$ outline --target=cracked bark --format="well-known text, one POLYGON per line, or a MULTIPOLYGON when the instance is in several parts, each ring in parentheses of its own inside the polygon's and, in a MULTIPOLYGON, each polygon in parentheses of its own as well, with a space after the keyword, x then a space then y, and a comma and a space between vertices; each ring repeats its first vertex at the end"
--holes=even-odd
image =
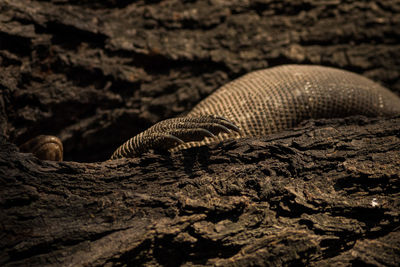
POLYGON ((309 122, 296 129, 268 137, 230 141, 208 147, 196 148, 169 156, 147 154, 137 159, 92 163, 80 163, 106 160, 119 144, 157 121, 184 113, 222 84, 251 70, 287 63, 305 63, 331 65, 355 71, 384 84, 396 92, 400 92, 400 44, 400 1, 347 1, 247 1, 126 1, 110 0, 95 4, 90 1, 54 1, 0 1, 0 113, 1 139, 0 164, 0 264, 7 266, 34 265, 188 265, 252 266, 257 265, 352 265, 397 266, 400 262, 399 204, 400 118, 384 119, 357 118, 309 122), (28 154, 18 153, 16 145, 38 134, 55 134, 61 138, 65 146, 67 162, 60 163, 41 161, 28 154))
POLYGON ((397 265, 400 261, 399 253, 400 237, 399 227, 400 119, 369 120, 362 117, 342 120, 310 122, 303 127, 264 138, 229 141, 208 147, 195 148, 171 155, 146 154, 140 158, 111 161, 101 163, 51 162, 38 160, 30 154, 19 153, 15 146, 3 141, 0 155, 1 177, 2 264, 9 265, 111 265, 203 265, 236 266, 307 264, 313 266, 345 264, 397 265))

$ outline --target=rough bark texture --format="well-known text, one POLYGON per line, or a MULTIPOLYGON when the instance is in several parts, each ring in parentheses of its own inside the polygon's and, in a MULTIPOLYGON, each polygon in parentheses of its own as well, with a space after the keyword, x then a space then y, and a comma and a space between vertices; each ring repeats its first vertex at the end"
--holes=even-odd
POLYGON ((400 205, 400 119, 369 121, 361 118, 348 121, 309 123, 306 127, 264 138, 225 142, 211 147, 194 148, 171 156, 146 154, 140 158, 119 160, 102 163, 47 162, 38 160, 30 154, 18 153, 15 146, 2 142, 0 155, 1 177, 1 224, 2 230, 0 264, 11 265, 67 265, 71 266, 114 265, 163 265, 167 266, 188 265, 249 266, 306 264, 311 266, 365 264, 376 266, 397 266, 400 262, 400 231, 399 227, 400 205))
POLYGON ((138 159, 91 163, 64 162, 60 163, 41 161, 28 154, 19 153, 15 145, 39 134, 56 134, 64 143, 66 160, 89 162, 106 160, 119 144, 158 121, 184 113, 221 85, 251 70, 287 63, 323 64, 351 70, 374 79, 400 94, 400 1, 278 1, 268 0, 246 1, 144 1, 110 0, 106 1, 66 0, 40 1, 4 0, 0 3, 0 122, 1 137, 0 170, 0 265, 72 265, 219 265, 223 266, 280 265, 351 265, 396 266, 400 264, 400 118, 386 119, 358 118, 311 122, 300 128, 264 138, 230 141, 208 147, 197 148, 172 155, 145 155, 138 159))

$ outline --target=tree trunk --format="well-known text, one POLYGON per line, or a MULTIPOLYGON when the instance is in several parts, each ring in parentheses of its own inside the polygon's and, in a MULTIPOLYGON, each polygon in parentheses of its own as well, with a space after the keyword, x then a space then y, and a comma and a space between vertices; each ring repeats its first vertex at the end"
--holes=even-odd
POLYGON ((160 120, 182 114, 226 82, 252 70, 288 63, 331 65, 357 72, 375 80, 400 94, 400 1, 274 1, 270 0, 240 1, 130 1, 126 0, 88 1, 84 0, 10 1, 0 1, 0 222, 0 266, 32 266, 191 265, 245 266, 306 264, 311 266, 352 265, 395 266, 400 265, 400 118, 372 119, 357 117, 343 119, 310 121, 297 128, 266 137, 234 140, 166 155, 145 154, 139 158, 105 161, 122 142, 160 120), (20 153, 16 146, 39 134, 55 134, 64 142, 66 162, 41 161, 30 154, 20 153))

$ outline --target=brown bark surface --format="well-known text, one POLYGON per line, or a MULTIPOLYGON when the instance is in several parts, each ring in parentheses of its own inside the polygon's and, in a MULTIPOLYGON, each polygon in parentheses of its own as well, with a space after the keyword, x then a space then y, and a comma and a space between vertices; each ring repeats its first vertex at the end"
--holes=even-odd
POLYGON ((398 266, 400 261, 400 118, 384 119, 355 118, 309 122, 298 128, 268 137, 236 140, 168 155, 146 154, 139 158, 104 162, 118 145, 160 120, 182 114, 224 83, 252 70, 288 63, 320 64, 338 67, 357 72, 375 80, 400 94, 400 1, 281 1, 265 0, 243 1, 134 1, 122 0, 94 1, 82 0, 24 1, 0 0, 0 223, 0 265, 15 266, 68 265, 72 266, 133 265, 199 265, 244 266, 309 264, 314 266, 347 265, 398 266), (30 154, 19 153, 16 146, 39 134, 55 134, 64 142, 66 162, 58 163, 38 160, 30 154))
POLYGON ((208 147, 195 148, 169 156, 147 154, 139 158, 110 161, 101 163, 51 162, 38 160, 31 154, 22 154, 11 144, 3 142, 0 151, 1 181, 1 225, 2 229, 0 263, 11 266, 27 265, 31 266, 56 265, 82 266, 125 265, 163 265, 168 266, 187 265, 249 266, 305 264, 315 266, 350 265, 395 266, 400 263, 400 231, 399 226, 400 200, 400 118, 388 120, 370 120, 358 119, 311 123, 304 127, 265 138, 230 141, 208 147))

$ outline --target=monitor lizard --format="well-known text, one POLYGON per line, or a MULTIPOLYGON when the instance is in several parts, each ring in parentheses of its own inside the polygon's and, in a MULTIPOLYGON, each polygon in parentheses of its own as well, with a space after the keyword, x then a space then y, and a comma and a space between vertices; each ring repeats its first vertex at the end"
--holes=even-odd
MULTIPOLYGON (((134 157, 150 150, 167 150, 172 152, 196 146, 204 145, 233 138, 262 136, 278 132, 295 126, 306 119, 333 118, 344 117, 354 115, 362 115, 370 117, 379 117, 400 115, 400 98, 389 90, 365 77, 348 71, 330 67, 311 65, 297 65, 293 64, 274 67, 251 72, 222 86, 195 106, 186 116, 164 120, 157 123, 148 129, 131 138, 115 150, 110 159, 129 157, 134 157)), ((52 136, 43 136, 27 142, 33 143, 21 147, 29 151, 34 145, 50 143, 53 150, 60 142, 52 140, 52 136)))

